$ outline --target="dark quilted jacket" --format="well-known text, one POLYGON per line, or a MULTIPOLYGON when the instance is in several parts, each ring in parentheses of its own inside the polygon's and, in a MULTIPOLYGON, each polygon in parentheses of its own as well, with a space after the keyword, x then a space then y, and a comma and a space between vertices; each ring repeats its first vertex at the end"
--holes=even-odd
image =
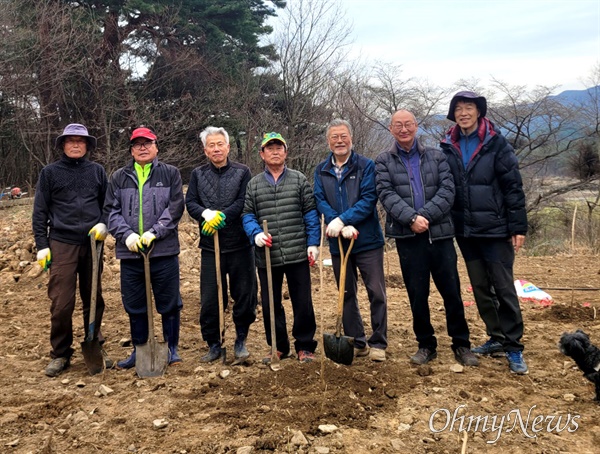
MULTIPOLYGON (((243 229, 241 218, 241 214, 244 204, 246 187, 251 178, 250 169, 245 165, 229 161, 225 167, 217 168, 211 163, 198 167, 192 171, 190 182, 186 196, 186 207, 191 217, 198 221, 200 230, 203 221, 202 212, 206 209, 217 210, 226 214, 225 227, 219 230, 219 244, 221 252, 225 253, 251 247, 243 229)), ((214 237, 200 234, 199 248, 214 251, 214 237)))
MULTIPOLYGON (((300 262, 307 259, 307 246, 319 243, 319 228, 315 202, 312 189, 306 178, 301 172, 288 168, 276 186, 267 181, 264 172, 252 178, 249 183, 247 189, 244 208, 242 213, 245 231, 252 242, 255 234, 261 232, 264 218, 268 223, 268 231, 273 237, 272 246, 270 252, 272 266, 278 266, 300 262), (314 226, 306 226, 305 218, 311 211, 316 221, 316 234, 307 234, 314 226), (254 222, 250 222, 253 215, 258 223, 258 227, 254 222)), ((264 247, 255 247, 257 266, 266 267, 264 247)))
POLYGON ((75 159, 63 155, 62 159, 43 168, 38 179, 35 195, 32 222, 37 250, 49 248, 49 238, 69 244, 82 244, 89 242, 88 233, 93 226, 100 222, 107 223, 106 217, 102 212, 107 186, 107 179, 104 169, 100 164, 89 161, 86 157, 75 159))
MULTIPOLYGON (((379 199, 387 214, 386 218, 385 231, 387 237, 396 238, 404 238, 416 236, 410 228, 410 222, 417 212, 414 208, 413 196, 407 169, 404 162, 398 154, 398 149, 395 143, 389 151, 381 153, 376 159, 376 186, 379 199)), ((434 148, 424 147, 418 143, 420 173, 424 190, 425 204, 417 213, 429 220, 429 234, 431 240, 453 238, 454 232, 450 212, 454 199, 454 184, 446 158, 440 150, 434 148)))
POLYGON ((441 145, 442 149, 446 155, 456 184, 456 196, 452 212, 457 236, 472 237, 504 238, 517 234, 525 235, 527 231, 527 219, 524 194, 518 161, 512 147, 486 117, 479 122, 478 135, 483 144, 472 157, 465 170, 458 142, 460 131, 458 126, 451 127, 441 145))

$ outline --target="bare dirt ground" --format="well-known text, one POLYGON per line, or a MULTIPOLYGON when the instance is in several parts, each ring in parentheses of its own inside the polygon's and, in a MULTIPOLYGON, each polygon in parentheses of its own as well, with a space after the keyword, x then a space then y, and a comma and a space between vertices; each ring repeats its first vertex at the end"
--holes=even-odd
MULTIPOLYGON (((250 333, 251 363, 245 366, 215 363, 203 366, 198 359, 207 349, 199 334, 199 258, 197 226, 188 220, 181 223, 181 276, 184 305, 180 349, 184 362, 176 367, 170 367, 164 377, 141 380, 131 371, 108 370, 96 376, 88 375, 78 343, 84 336, 79 308, 75 317, 77 344, 71 367, 57 378, 47 378, 43 372, 49 360, 49 301, 46 294, 47 276, 37 267, 30 224, 30 206, 20 206, 0 210, 0 451, 10 453, 246 453, 250 452, 347 453, 435 453, 480 452, 525 453, 596 453, 600 444, 600 405, 594 401, 594 391, 571 360, 558 352, 557 343, 562 332, 582 327, 600 347, 600 328, 596 314, 600 309, 600 291, 575 290, 571 287, 600 287, 600 261, 597 256, 517 257, 515 277, 529 280, 541 288, 556 287, 568 290, 548 290, 555 302, 549 307, 523 301, 525 355, 531 371, 528 376, 510 375, 505 358, 483 358, 479 368, 467 368, 461 373, 450 370, 455 363, 445 329, 444 313, 439 295, 433 290, 430 303, 439 343, 439 355, 429 370, 410 366, 408 357, 416 350, 410 311, 395 252, 385 255, 389 305, 388 360, 382 364, 356 358, 352 366, 340 366, 324 358, 319 346, 316 363, 303 364, 291 359, 282 362, 282 370, 274 372, 259 362, 267 352, 261 312, 250 333), (337 429, 327 434, 320 425, 335 425, 337 429), (164 428, 153 427, 156 419, 163 419, 164 428), (100 393, 101 385, 113 391, 100 393)), ((105 249, 104 293, 107 305, 103 326, 107 351, 114 360, 128 356, 129 348, 120 346, 120 340, 129 336, 128 322, 120 300, 118 261, 114 260, 114 241, 110 238, 105 249)), ((324 268, 324 288, 319 287, 319 269, 312 270, 313 293, 319 331, 334 332, 336 291, 331 268, 324 268)), ((475 345, 487 340, 483 325, 477 314, 462 262, 460 266, 467 317, 475 345)), ((228 356, 233 356, 233 332, 230 314, 226 315, 228 356)), ((361 303, 368 318, 366 292, 360 287, 361 303)))

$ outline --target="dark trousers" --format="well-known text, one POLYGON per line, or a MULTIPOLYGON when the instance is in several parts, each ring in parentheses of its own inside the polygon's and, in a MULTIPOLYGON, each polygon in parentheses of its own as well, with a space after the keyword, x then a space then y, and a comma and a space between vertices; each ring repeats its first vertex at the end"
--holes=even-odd
MULTIPOLYGON (((257 290, 256 274, 254 262, 254 251, 249 248, 233 252, 221 253, 220 258, 220 264, 223 305, 227 308, 228 298, 228 292, 227 275, 229 275, 229 289, 234 303, 232 311, 233 320, 236 327, 236 333, 246 335, 250 325, 256 320, 257 290)), ((210 345, 219 343, 219 327, 218 296, 215 255, 214 251, 202 250, 201 257, 200 295, 200 326, 203 339, 210 345)))
POLYGON ((514 284, 513 268, 514 262, 514 251, 510 238, 503 239, 471 238, 457 237, 457 241, 467 267, 479 312, 491 337, 502 343, 505 351, 522 351, 524 347, 520 341, 523 334, 523 321, 518 298, 514 284))
MULTIPOLYGON (((370 315, 372 334, 368 340, 369 346, 382 349, 387 348, 387 304, 383 263, 383 247, 373 250, 365 251, 350 255, 347 266, 344 299, 343 319, 344 333, 348 336, 355 338, 355 348, 363 348, 367 343, 363 321, 361 315, 357 296, 358 282, 358 270, 366 288, 370 304, 370 315)), ((332 261, 335 278, 339 289, 339 282, 341 261, 339 255, 332 255, 332 261)))
MULTIPOLYGON (((136 344, 141 344, 147 341, 148 326, 144 263, 142 259, 122 259, 121 264, 121 291, 123 306, 129 316, 132 330, 132 341, 136 344)), ((151 287, 157 312, 162 315, 164 320, 171 319, 178 320, 177 314, 183 306, 180 294, 180 287, 179 264, 178 255, 150 258, 150 273, 151 287)), ((163 328, 163 334, 167 339, 168 335, 163 328)))
MULTIPOLYGON (((286 278, 292 306, 294 319, 292 333, 295 340, 294 346, 296 353, 303 350, 311 352, 315 351, 317 343, 314 339, 316 324, 311 294, 311 279, 308 261, 301 262, 282 266, 272 267, 272 274, 277 350, 285 354, 290 351, 290 344, 286 326, 286 317, 282 301, 282 287, 284 275, 286 278)), ((258 272, 261 289, 261 299, 266 337, 268 345, 271 345, 271 338, 270 317, 267 272, 266 268, 258 268, 258 272)))
POLYGON ((403 276, 410 302, 413 318, 413 328, 420 348, 437 349, 437 340, 434 334, 434 329, 430 321, 430 310, 428 302, 430 290, 430 276, 443 299, 446 317, 447 331, 452 340, 452 348, 463 347, 470 347, 468 326, 465 318, 463 302, 461 296, 459 275, 457 269, 457 256, 452 239, 439 240, 430 242, 429 233, 425 232, 409 239, 397 239, 396 244, 403 276))
MULTIPOLYGON (((73 339, 73 331, 72 316, 75 308, 77 280, 79 277, 79 292, 83 307, 84 331, 87 336, 90 311, 92 272, 91 246, 89 242, 79 245, 67 244, 54 240, 50 240, 50 247, 52 255, 52 262, 49 273, 48 295, 51 300, 51 322, 50 339, 52 350, 50 354, 52 358, 64 357, 70 358, 74 351, 72 347, 73 339)), ((103 263, 100 259, 99 268, 98 286, 96 296, 95 335, 102 344, 104 341, 100 330, 105 304, 102 294, 101 277, 103 263)))

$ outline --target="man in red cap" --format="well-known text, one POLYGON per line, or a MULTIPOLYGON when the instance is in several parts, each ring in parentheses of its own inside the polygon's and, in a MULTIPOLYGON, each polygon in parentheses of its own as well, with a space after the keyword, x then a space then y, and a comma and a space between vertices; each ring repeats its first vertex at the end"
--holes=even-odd
POLYGON ((150 260, 150 272, 156 308, 162 317, 163 334, 168 344, 170 355, 169 364, 182 362, 178 353, 181 301, 179 282, 179 252, 178 225, 184 209, 184 201, 181 176, 177 168, 159 161, 157 157, 159 151, 156 134, 149 128, 141 127, 134 130, 130 138, 130 149, 133 161, 115 172, 110 181, 106 199, 106 209, 108 213, 108 229, 116 240, 116 257, 121 260, 121 293, 124 307, 129 316, 133 351, 129 357, 117 363, 118 368, 129 369, 135 366, 136 346, 146 343, 148 339, 148 327, 144 267, 140 251, 154 244, 150 260))
MULTIPOLYGON (((102 211, 107 185, 107 179, 103 166, 88 160, 88 152, 96 148, 96 138, 88 134, 87 128, 80 124, 68 124, 55 142, 56 147, 64 152, 61 159, 43 168, 38 179, 35 195, 32 222, 37 252, 37 260, 44 270, 49 270, 48 295, 52 301, 50 339, 52 349, 50 355, 52 359, 45 371, 46 376, 55 377, 68 367, 74 351, 72 347, 73 335, 72 317, 75 306, 77 281, 78 277, 83 308, 84 332, 88 332, 88 326, 92 284, 92 265, 91 246, 88 236, 93 235, 97 241, 104 241, 107 235, 106 218, 102 211)), ((100 342, 104 342, 100 329, 105 305, 102 295, 100 278, 98 284, 94 334, 100 342)), ((112 362, 105 356, 106 368, 112 367, 112 362)), ((102 261, 100 261, 99 276, 102 271, 102 261)))

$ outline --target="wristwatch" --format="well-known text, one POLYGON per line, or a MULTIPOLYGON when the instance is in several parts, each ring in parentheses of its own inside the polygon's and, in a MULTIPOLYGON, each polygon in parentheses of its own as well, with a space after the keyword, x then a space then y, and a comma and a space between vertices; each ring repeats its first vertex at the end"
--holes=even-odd
POLYGON ((412 225, 416 220, 418 216, 418 214, 415 214, 411 219, 409 225, 409 226, 413 226, 412 225))

